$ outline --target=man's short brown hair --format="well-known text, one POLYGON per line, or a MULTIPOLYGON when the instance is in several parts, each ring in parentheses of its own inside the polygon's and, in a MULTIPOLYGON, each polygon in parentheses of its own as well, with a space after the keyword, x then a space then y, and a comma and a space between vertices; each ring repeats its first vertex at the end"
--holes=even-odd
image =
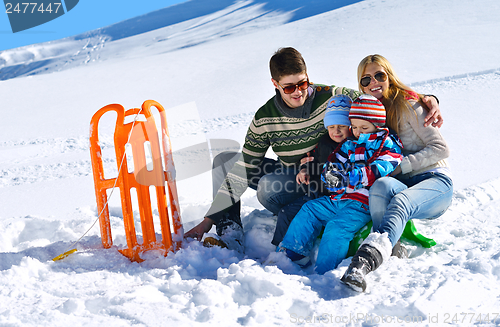
POLYGON ((301 54, 295 49, 291 47, 279 48, 270 59, 270 69, 271 75, 274 80, 278 81, 285 76, 298 74, 303 73, 307 73, 306 63, 301 54))

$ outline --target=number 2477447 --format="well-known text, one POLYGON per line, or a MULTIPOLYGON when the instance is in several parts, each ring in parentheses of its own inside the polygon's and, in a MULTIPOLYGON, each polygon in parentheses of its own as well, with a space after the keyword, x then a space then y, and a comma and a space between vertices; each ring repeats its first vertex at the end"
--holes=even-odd
POLYGON ((15 6, 11 3, 5 3, 6 9, 6 14, 27 14, 42 13, 57 14, 62 4, 61 2, 49 3, 44 7, 44 3, 30 2, 24 3, 17 3, 15 6))

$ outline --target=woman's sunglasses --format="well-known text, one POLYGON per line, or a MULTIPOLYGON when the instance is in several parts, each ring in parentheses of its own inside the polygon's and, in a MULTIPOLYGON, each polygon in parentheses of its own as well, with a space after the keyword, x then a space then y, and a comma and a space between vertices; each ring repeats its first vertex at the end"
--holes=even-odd
POLYGON ((291 85, 284 87, 278 82, 276 81, 277 83, 282 89, 285 94, 290 94, 294 92, 298 88, 302 91, 307 89, 309 86, 309 80, 306 80, 294 85, 291 85))
MULTIPOLYGON (((379 82, 385 82, 387 79, 387 74, 383 72, 378 72, 374 75, 374 79, 375 79, 379 82)), ((366 87, 371 83, 372 77, 370 76, 366 76, 362 78, 361 78, 360 82, 361 86, 366 87)))

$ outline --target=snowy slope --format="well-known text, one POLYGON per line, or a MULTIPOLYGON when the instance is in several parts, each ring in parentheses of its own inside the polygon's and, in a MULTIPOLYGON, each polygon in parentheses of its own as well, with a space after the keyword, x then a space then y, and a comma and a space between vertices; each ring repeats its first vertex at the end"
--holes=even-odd
POLYGON ((330 1, 310 0, 307 7, 301 0, 275 0, 271 2, 259 0, 191 0, 99 29, 59 40, 17 48, 0 53, 0 80, 64 70, 69 68, 118 57, 139 57, 148 56, 154 53, 164 53, 198 45, 235 34, 240 35, 280 25, 341 7, 360 0, 342 0, 330 1))
MULTIPOLYGON (((398 0, 349 2, 317 1, 210 1, 192 0, 186 4, 206 4, 190 11, 190 15, 155 21, 151 17, 166 17, 168 9, 126 22, 73 38, 0 52, 1 95, 0 146, 0 309, 0 326, 70 325, 155 326, 174 324, 181 326, 216 324, 223 326, 248 325, 392 325, 500 325, 500 237, 500 175, 497 171, 496 131, 500 121, 494 96, 500 87, 500 37, 500 3, 495 0, 460 2, 449 0, 398 0), (452 207, 437 221, 416 222, 419 230, 439 243, 429 250, 409 244, 410 260, 392 260, 370 275, 368 292, 359 296, 338 282, 350 259, 321 277, 281 259, 275 267, 261 264, 273 249, 270 243, 275 222, 257 201, 251 189, 244 194, 242 213, 247 238, 245 255, 223 249, 206 249, 195 242, 185 243, 180 251, 165 258, 150 252, 143 264, 132 263, 118 252, 116 247, 103 250, 97 226, 88 231, 97 217, 88 145, 88 133, 91 116, 101 107, 116 102, 128 108, 139 107, 145 99, 155 99, 166 108, 177 170, 188 175, 190 164, 204 158, 181 156, 181 149, 219 137, 241 143, 254 111, 274 94, 268 70, 268 58, 280 46, 294 46, 304 55, 312 81, 354 87, 357 63, 367 54, 381 53, 393 63, 401 78, 418 91, 438 95, 446 122, 441 130, 452 150, 450 161, 454 175, 455 191, 452 207), (62 261, 51 261, 84 235, 76 253, 62 261), (410 323, 420 317, 423 323, 410 323)), ((201 219, 211 201, 211 180, 209 172, 178 181, 183 221, 187 230, 201 219)), ((102 141, 106 169, 117 171, 112 146, 113 116, 102 122, 102 141)), ((125 242, 119 198, 115 197, 110 202, 115 246, 125 242)))

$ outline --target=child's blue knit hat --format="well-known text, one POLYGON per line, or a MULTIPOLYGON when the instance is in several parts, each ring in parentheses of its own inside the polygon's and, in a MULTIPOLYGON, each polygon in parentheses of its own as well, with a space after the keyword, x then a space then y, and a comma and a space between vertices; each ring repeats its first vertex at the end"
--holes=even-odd
POLYGON ((324 123, 325 128, 331 125, 341 125, 350 126, 349 114, 351 106, 352 100, 349 96, 343 95, 336 95, 330 99, 327 105, 327 108, 325 112, 324 123))

